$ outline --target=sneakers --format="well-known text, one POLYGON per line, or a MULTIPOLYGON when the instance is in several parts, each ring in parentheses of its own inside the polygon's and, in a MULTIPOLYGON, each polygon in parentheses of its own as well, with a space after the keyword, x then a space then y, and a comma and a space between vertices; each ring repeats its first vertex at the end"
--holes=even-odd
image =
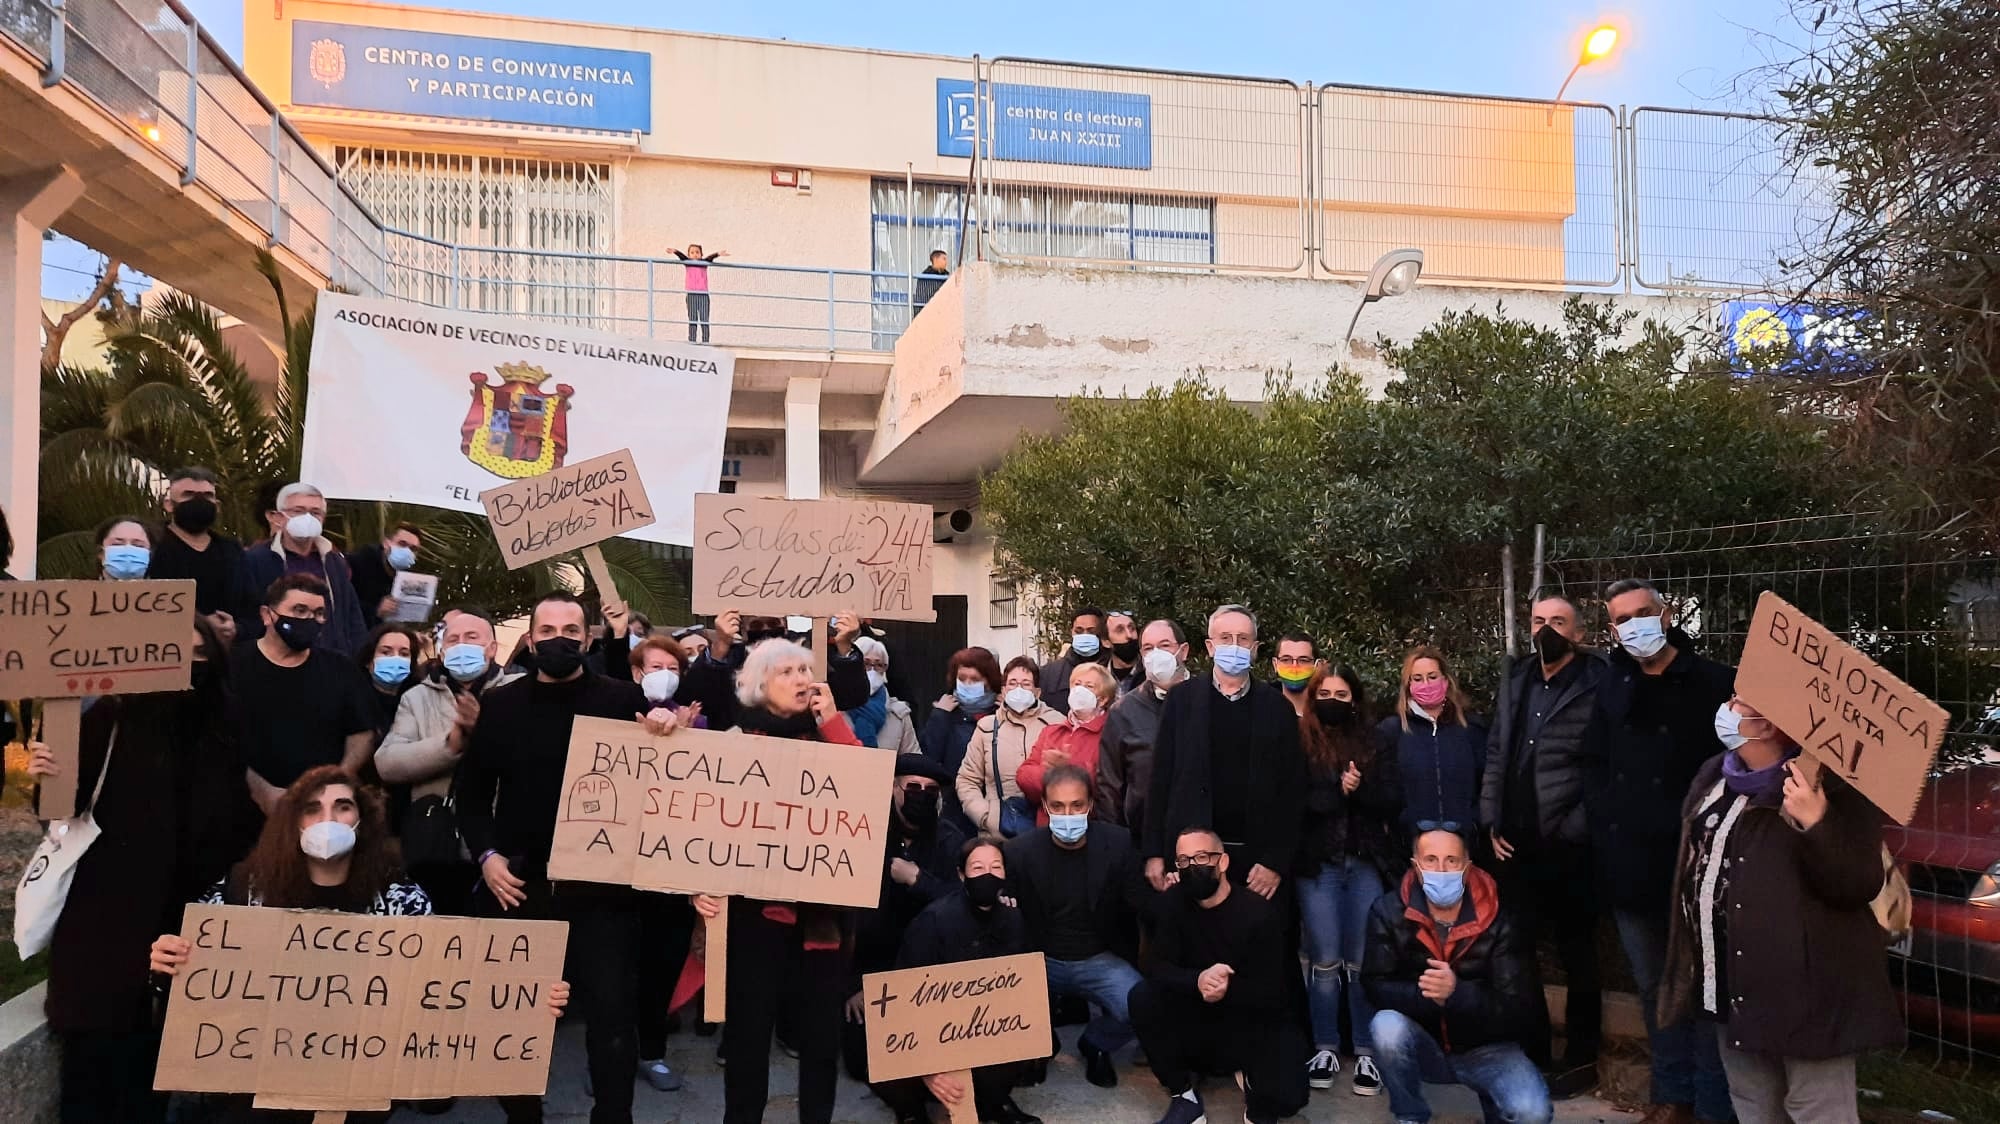
POLYGON ((1090 1084, 1102 1088, 1112 1088, 1118 1085, 1117 1072, 1109 1053, 1094 1044, 1086 1037, 1079 1037, 1078 1049, 1085 1063, 1085 1075, 1090 1084))
POLYGON ((1340 1069, 1339 1057, 1333 1051, 1322 1049, 1314 1054, 1308 1064, 1308 1081, 1311 1089, 1330 1089, 1340 1069))
POLYGON ((663 1092, 672 1092, 680 1090, 683 1086, 683 1079, 662 1059, 640 1061, 639 1066, 640 1076, 655 1090, 663 1092))
POLYGON ((1374 1096, 1382 1090, 1382 1078, 1371 1056, 1364 1054, 1357 1056, 1355 1063, 1355 1071, 1353 1079, 1353 1094, 1360 1096, 1374 1096))
POLYGON ((1197 1093, 1192 1089, 1172 1098, 1166 1112, 1156 1124, 1207 1124, 1205 1108, 1197 1093))

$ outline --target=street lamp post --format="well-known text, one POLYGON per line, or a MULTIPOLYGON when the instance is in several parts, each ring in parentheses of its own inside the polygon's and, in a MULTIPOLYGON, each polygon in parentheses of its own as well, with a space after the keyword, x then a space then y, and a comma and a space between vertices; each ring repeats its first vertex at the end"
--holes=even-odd
POLYGON ((1387 297, 1401 296, 1414 286, 1423 266, 1424 254, 1419 248, 1401 248, 1389 251, 1380 257, 1372 266, 1361 300, 1355 308, 1341 346, 1342 354, 1346 353, 1360 315, 1366 306, 1387 297))
MULTIPOLYGON (((1553 100, 1559 104, 1569 84, 1584 65, 1600 60, 1609 55, 1616 46, 1619 36, 1617 29, 1605 24, 1591 31, 1585 40, 1576 62, 1563 81, 1553 100)), ((1554 108, 1553 104, 1548 111, 1549 119, 1553 118, 1554 108)))

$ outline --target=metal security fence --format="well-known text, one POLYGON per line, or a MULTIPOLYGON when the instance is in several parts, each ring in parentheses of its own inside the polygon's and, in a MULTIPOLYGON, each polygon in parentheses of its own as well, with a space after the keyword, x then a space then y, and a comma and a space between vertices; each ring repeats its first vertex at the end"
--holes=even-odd
MULTIPOLYGON (((1411 244, 1427 252, 1425 279, 1543 289, 1705 290, 1788 295, 1810 279, 1798 263, 1835 217, 1831 173, 1794 170, 1776 142, 1784 123, 1761 117, 1645 107, 1629 113, 1608 107, 1124 68, 1022 58, 974 59, 961 77, 939 76, 938 153, 970 158, 953 226, 953 255, 1093 268, 1359 277, 1382 251, 1411 244)), ((207 191, 341 289, 628 327, 686 319, 677 261, 615 257, 604 165, 367 148, 343 156, 343 180, 199 26, 181 0, 0 0, 0 36, 41 63, 45 83, 77 89, 182 167, 182 184, 207 191)), ((911 316, 915 267, 886 271, 878 251, 875 272, 775 264, 764 277, 735 262, 732 331, 780 346, 889 348, 911 316)), ((952 215, 889 216, 907 242, 915 224, 952 215)))
POLYGON ((1627 132, 1632 181, 1627 201, 1634 249, 1631 261, 1635 283, 1650 288, 1790 293, 1814 280, 1801 264, 1834 222, 1833 175, 1821 169, 1794 169, 1774 140, 1784 123, 1769 117, 1643 107, 1631 112, 1627 132))
POLYGON ((1084 65, 1019 58, 997 58, 986 65, 960 99, 947 98, 945 134, 964 139, 967 155, 974 155, 979 231, 986 256, 1000 259, 1161 268, 1213 267, 1236 271, 1293 272, 1306 266, 1308 175, 1302 128, 1306 89, 1295 82, 1084 65))
POLYGON ((1425 250, 1425 278, 1545 286, 1615 286, 1623 280, 1621 128, 1618 114, 1610 106, 1454 95, 1327 84, 1315 90, 1317 212, 1320 223, 1319 264, 1335 276, 1365 276, 1380 254, 1407 245, 1425 250))
POLYGON ((1604 618, 1593 602, 1613 579, 1638 576, 1656 583, 1703 654, 1732 664, 1739 657, 1758 594, 1773 589, 1951 711, 1952 723, 1912 823, 1889 828, 1885 841, 1910 880, 1916 906, 1913 932, 1884 955, 1911 1037, 1899 1061, 1918 1063, 2000 1095, 2000 833, 2000 559, 1951 526, 1887 530, 1871 515, 1649 533, 1603 542, 1553 540, 1539 586, 1580 599, 1601 627, 1604 618))

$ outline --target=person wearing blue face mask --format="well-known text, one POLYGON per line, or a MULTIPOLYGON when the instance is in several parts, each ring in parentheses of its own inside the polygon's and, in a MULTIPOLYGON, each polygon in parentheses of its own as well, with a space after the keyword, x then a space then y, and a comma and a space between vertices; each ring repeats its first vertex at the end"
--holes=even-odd
MULTIPOLYGON (((1003 676, 997 658, 986 648, 973 647, 959 650, 949 659, 947 667, 954 689, 937 700, 919 736, 920 752, 945 766, 949 776, 955 777, 963 764, 969 746, 981 720, 991 716, 999 704, 1003 676)), ((954 785, 947 785, 944 792, 944 814, 966 835, 976 834, 970 820, 965 817, 954 785)))
POLYGON ((479 715, 483 694, 520 676, 496 665, 498 646, 493 620, 483 608, 449 607, 441 617, 440 659, 400 696, 392 724, 374 755, 375 768, 385 784, 407 791, 408 805, 402 817, 401 835, 405 861, 410 873, 445 914, 467 913, 472 887, 479 876, 456 831, 450 799, 453 778, 479 715))
POLYGON ((116 516, 99 525, 97 535, 100 551, 101 577, 106 580, 132 580, 146 577, 151 553, 151 537, 145 526, 135 518, 128 516, 116 516))
POLYGON ((1068 646, 1054 659, 1042 667, 1041 687, 1044 704, 1066 715, 1071 673, 1078 665, 1087 663, 1108 665, 1112 656, 1106 613, 1101 609, 1086 605, 1073 615, 1068 646))
POLYGON ((1091 1001, 1094 1017, 1077 1041, 1089 1082, 1107 1088, 1118 1084, 1112 1055, 1133 1039, 1127 997, 1142 977, 1134 967, 1138 949, 1138 918, 1151 906, 1130 834, 1114 823, 1092 820, 1094 783, 1089 773, 1069 763, 1048 768, 1042 779, 1042 806, 1048 824, 1008 841, 1004 846, 1008 885, 1026 925, 1032 947, 1044 953, 1051 1000, 1078 995, 1091 1001))
MULTIPOLYGON (((412 626, 393 623, 376 625, 367 635, 355 660, 368 680, 377 744, 381 741, 391 727, 403 692, 418 680, 417 656, 421 649, 421 642, 412 626)), ((398 818, 392 813, 392 824, 398 818)))
POLYGON ((1419 823, 1409 868, 1396 890, 1382 896, 1371 909, 1362 972, 1363 984, 1377 1011, 1369 1026, 1391 1114, 1398 1121, 1428 1121, 1432 1112, 1423 1094, 1423 1083, 1467 1085, 1478 1094, 1488 1120, 1546 1124, 1554 1118, 1547 1084, 1520 1044, 1536 1028, 1533 1008, 1545 1003, 1530 948, 1509 910, 1503 908, 1497 882, 1470 861, 1462 824, 1419 823))
POLYGON ((1875 909, 1908 908, 1907 888, 1896 894, 1888 888, 1883 814, 1854 787, 1819 763, 1751 704, 1733 697, 1713 713, 1714 733, 1727 749, 1703 765, 1684 801, 1671 904, 1671 929, 1659 997, 1659 1021, 1666 1026, 1690 1017, 1707 1022, 1719 1037, 1734 1117, 1745 1124, 1858 1124, 1856 1057, 1907 1042, 1898 1002, 1883 966, 1887 935, 1875 909))
POLYGON ((1656 998, 1666 956, 1675 856, 1681 833, 1679 808, 1702 764, 1724 751, 1710 720, 1733 693, 1735 670, 1693 652, 1692 639, 1675 625, 1673 610, 1653 585, 1635 578, 1614 582, 1604 592, 1605 609, 1619 645, 1609 654, 1610 669, 1597 690, 1597 718, 1604 740, 1602 782, 1585 801, 1601 892, 1610 907, 1639 991, 1650 1043, 1652 1112, 1642 1124, 1683 1124, 1729 1120, 1732 1115, 1729 1088, 1712 1023, 1692 1018, 1661 1026, 1655 1019, 1656 998))
POLYGON ((1214 664, 1211 674, 1189 679, 1167 692, 1154 751, 1144 846, 1147 876, 1156 889, 1165 890, 1174 840, 1184 828, 1199 826, 1215 829, 1230 855, 1229 877, 1258 895, 1275 902, 1286 873, 1292 871, 1300 838, 1307 776, 1296 711, 1279 688, 1249 678, 1259 640, 1255 616, 1242 605, 1223 605, 1209 617, 1207 647, 1214 664))
POLYGON ((396 573, 415 569, 421 547, 421 530, 413 523, 401 522, 394 525, 379 543, 370 544, 345 554, 356 596, 371 625, 388 619, 394 614, 395 602, 391 594, 396 573))

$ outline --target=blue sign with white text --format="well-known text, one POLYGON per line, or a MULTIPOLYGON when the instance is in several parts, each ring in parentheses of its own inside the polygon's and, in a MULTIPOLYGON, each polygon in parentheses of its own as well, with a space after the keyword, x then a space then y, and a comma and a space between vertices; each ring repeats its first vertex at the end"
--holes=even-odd
POLYGON ((1859 362, 1855 348, 1862 323, 1857 313, 1764 301, 1736 300, 1724 304, 1724 326, 1731 369, 1740 374, 1765 373, 1837 372, 1859 362))
POLYGON ((639 52, 298 20, 292 24, 292 103, 298 105, 620 132, 651 131, 650 54, 639 52))
MULTIPOLYGON (((1013 84, 988 84, 990 102, 984 114, 992 159, 1022 162, 1150 169, 1152 120, 1150 95, 1013 84)), ((971 157, 980 119, 974 85, 970 80, 937 79, 937 155, 971 157)))

